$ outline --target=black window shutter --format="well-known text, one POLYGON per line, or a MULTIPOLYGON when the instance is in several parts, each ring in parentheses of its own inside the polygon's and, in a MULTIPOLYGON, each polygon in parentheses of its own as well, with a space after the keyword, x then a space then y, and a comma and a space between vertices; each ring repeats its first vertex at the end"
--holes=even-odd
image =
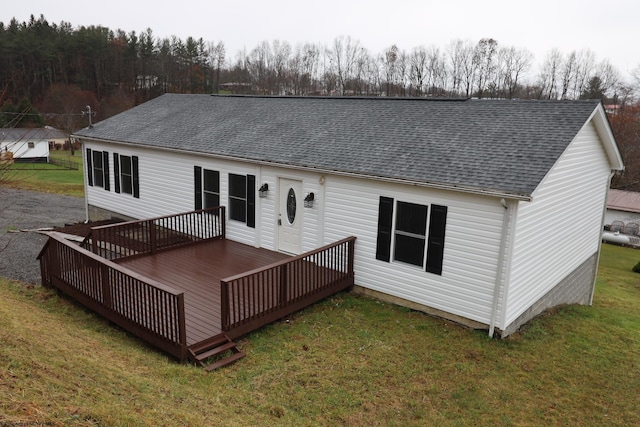
POLYGON ((140 197, 139 186, 139 165, 138 156, 132 156, 132 179, 133 191, 133 195, 136 199, 140 197))
POLYGON ((443 255, 445 235, 447 212, 448 208, 446 206, 432 205, 429 230, 427 256, 426 271, 432 273, 440 275, 442 274, 443 255))
POLYGON ((391 245, 391 237, 393 214, 394 199, 380 196, 379 204, 378 227, 377 235, 376 254, 376 259, 388 262, 390 261, 391 245))
POLYGON ((194 202, 194 210, 198 210, 202 209, 202 168, 198 166, 194 166, 194 185, 195 189, 194 202))
POLYGON ((106 150, 103 153, 103 161, 104 183, 104 189, 108 191, 110 190, 109 169, 109 154, 106 150))
POLYGON ((87 173, 87 182, 89 186, 93 186, 94 185, 93 180, 93 168, 92 155, 92 151, 89 147, 86 150, 87 173))
POLYGON ((120 171, 119 156, 118 152, 113 154, 114 168, 114 176, 115 190, 116 194, 121 192, 120 187, 120 171))
POLYGON ((246 223, 248 227, 255 228, 255 180, 256 180, 254 175, 247 175, 247 208, 246 223))

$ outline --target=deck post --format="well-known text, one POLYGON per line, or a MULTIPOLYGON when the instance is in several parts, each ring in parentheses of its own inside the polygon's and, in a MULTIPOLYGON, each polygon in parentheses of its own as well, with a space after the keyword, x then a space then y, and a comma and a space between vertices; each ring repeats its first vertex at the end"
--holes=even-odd
POLYGON ((289 265, 285 263, 280 266, 280 280, 279 299, 278 301, 280 305, 286 304, 287 300, 287 266, 289 265))
POLYGON ((148 221, 149 225, 149 229, 150 249, 151 254, 155 254, 156 252, 156 232, 155 221, 151 220, 148 221))
POLYGON ((47 256, 49 264, 49 283, 52 283, 54 277, 60 277, 60 271, 61 271, 59 258, 59 254, 60 246, 57 241, 54 240, 51 246, 50 251, 48 256, 47 256))
POLYGON ((228 328, 230 323, 229 315, 230 313, 229 306, 230 303, 229 298, 229 294, 228 290, 229 284, 224 280, 220 280, 221 301, 220 299, 221 307, 221 330, 225 332, 228 328))
POLYGON ((221 206, 220 209, 220 222, 221 236, 223 240, 226 239, 226 210, 225 206, 221 206))
POLYGON ((185 314, 184 293, 178 294, 178 312, 179 332, 179 341, 181 348, 181 361, 184 361, 187 357, 187 344, 186 329, 185 314))
POLYGON ((97 230, 94 234, 93 229, 91 235, 95 234, 91 240, 91 250, 94 254, 98 254, 97 247, 98 249, 98 237, 100 233, 97 230))
POLYGON ((354 276, 354 253, 355 239, 353 239, 348 242, 348 273, 349 277, 353 278, 354 276))
POLYGON ((112 304, 111 289, 109 277, 109 271, 108 267, 104 264, 100 264, 101 270, 101 281, 102 289, 103 303, 106 307, 110 309, 112 308, 112 304))

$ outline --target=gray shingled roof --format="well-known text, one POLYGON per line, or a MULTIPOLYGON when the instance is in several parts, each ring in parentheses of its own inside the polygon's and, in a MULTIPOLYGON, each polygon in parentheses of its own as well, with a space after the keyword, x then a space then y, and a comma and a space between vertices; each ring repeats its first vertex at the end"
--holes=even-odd
POLYGON ((148 146, 175 149, 331 171, 403 180, 437 186, 529 196, 534 190, 596 108, 598 101, 451 100, 372 98, 314 98, 190 95, 166 94, 78 132, 77 136, 148 146))
POLYGON ((0 142, 29 141, 48 140, 66 138, 66 134, 56 129, 48 127, 42 128, 6 128, 0 129, 0 142))

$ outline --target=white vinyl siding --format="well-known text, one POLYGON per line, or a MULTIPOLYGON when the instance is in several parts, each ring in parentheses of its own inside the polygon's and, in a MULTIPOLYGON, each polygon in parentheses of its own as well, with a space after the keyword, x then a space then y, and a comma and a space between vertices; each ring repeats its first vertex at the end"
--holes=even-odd
MULTIPOLYGON (((135 199, 128 195, 106 192, 101 188, 87 186, 87 203, 91 205, 138 219, 168 215, 194 210, 194 175, 193 170, 194 166, 220 171, 220 200, 228 200, 228 173, 256 175, 258 168, 254 165, 215 159, 200 156, 111 144, 85 143, 85 148, 101 151, 114 151, 125 156, 138 156, 139 166, 140 199, 135 199)), ((230 239, 256 246, 256 230, 236 221, 227 221, 227 235, 230 239)), ((109 179, 114 180, 114 173, 109 173, 109 179)))
POLYGON ((533 194, 533 202, 520 202, 511 261, 510 284, 507 293, 507 309, 500 328, 507 326, 570 273, 598 250, 600 242, 602 216, 610 167, 593 125, 588 123, 579 133, 533 194))
POLYGON ((332 177, 325 184, 325 244, 353 235, 357 236, 355 258, 356 284, 374 290, 485 323, 489 323, 493 290, 495 285, 503 212, 499 199, 400 185, 376 183, 355 179, 332 177), (386 262, 375 259, 379 199, 381 195, 412 203, 430 206, 436 204, 448 207, 443 263, 443 271, 441 276, 425 272, 424 268, 400 262, 386 262))
MULTIPOLYGON (((256 176, 256 228, 247 227, 246 223, 230 220, 227 211, 227 237, 236 241, 277 251, 277 184, 279 177, 303 180, 303 195, 314 192, 315 200, 313 208, 304 208, 301 203, 300 211, 304 221, 302 241, 303 251, 308 251, 319 247, 322 243, 319 218, 322 214, 322 187, 319 183, 319 174, 295 172, 285 169, 269 167, 260 167, 249 163, 237 162, 202 156, 111 144, 85 143, 85 148, 100 151, 114 151, 124 156, 139 156, 140 199, 133 199, 114 192, 108 193, 101 188, 87 187, 87 203, 91 205, 138 219, 167 215, 194 210, 194 166, 220 172, 220 200, 226 207, 229 196, 229 174, 256 176), (264 183, 268 184, 270 189, 266 198, 258 198, 257 189, 264 183)), ((109 173, 110 179, 113 180, 113 173, 109 173)))

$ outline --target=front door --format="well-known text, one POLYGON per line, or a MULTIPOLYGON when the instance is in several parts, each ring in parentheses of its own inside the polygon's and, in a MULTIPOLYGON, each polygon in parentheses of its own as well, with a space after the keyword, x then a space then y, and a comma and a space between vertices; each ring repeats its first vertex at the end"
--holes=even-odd
POLYGON ((288 179, 280 179, 279 186, 278 230, 278 250, 293 254, 299 254, 301 250, 302 210, 303 206, 302 187, 302 182, 288 179))

